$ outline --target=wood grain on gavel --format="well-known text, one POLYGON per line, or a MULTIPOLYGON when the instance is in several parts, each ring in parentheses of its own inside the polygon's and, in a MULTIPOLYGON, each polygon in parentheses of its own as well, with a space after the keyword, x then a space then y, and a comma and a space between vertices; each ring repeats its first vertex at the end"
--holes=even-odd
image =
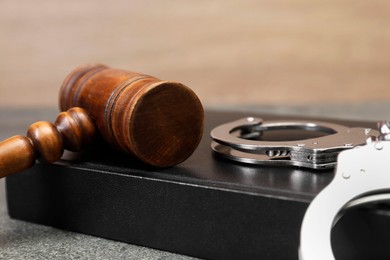
POLYGON ((0 143, 0 178, 24 170, 34 165, 36 159, 50 163, 60 159, 64 150, 78 151, 85 145, 91 143, 96 132, 100 133, 104 140, 116 148, 137 157, 147 164, 158 167, 166 167, 175 165, 187 159, 197 147, 202 137, 204 116, 203 108, 197 96, 192 90, 180 83, 160 80, 151 76, 112 68, 99 64, 91 64, 78 67, 72 71, 64 81, 60 91, 60 107, 63 112, 59 114, 54 124, 47 122, 38 122, 31 125, 26 136, 14 136, 0 143))

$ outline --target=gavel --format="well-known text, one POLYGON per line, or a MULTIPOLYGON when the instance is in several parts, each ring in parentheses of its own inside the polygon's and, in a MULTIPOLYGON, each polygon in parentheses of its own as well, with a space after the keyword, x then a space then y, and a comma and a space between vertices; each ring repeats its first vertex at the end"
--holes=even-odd
POLYGON ((54 124, 47 122, 40 121, 33 124, 29 127, 26 137, 20 135, 14 136, 0 143, 0 178, 25 170, 33 166, 37 160, 47 163, 52 163, 60 159, 65 149, 72 151, 79 151, 85 146, 92 143, 96 134, 100 134, 104 140, 116 149, 126 152, 147 164, 156 167, 167 167, 176 165, 187 159, 194 151, 200 142, 203 131, 204 113, 202 105, 196 94, 189 88, 179 82, 163 81, 151 76, 124 70, 111 68, 101 64, 88 64, 76 68, 66 77, 60 89, 59 102, 61 111, 54 124))

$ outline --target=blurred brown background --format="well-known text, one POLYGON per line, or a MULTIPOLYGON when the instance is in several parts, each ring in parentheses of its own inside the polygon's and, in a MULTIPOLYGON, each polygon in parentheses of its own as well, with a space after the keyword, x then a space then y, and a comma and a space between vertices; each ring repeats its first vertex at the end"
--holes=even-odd
POLYGON ((0 0, 0 107, 56 106, 59 86, 70 70, 79 65, 89 62, 99 62, 115 67, 128 69, 153 75, 163 79, 180 81, 196 91, 206 106, 245 104, 279 106, 285 105, 340 104, 356 104, 368 102, 390 102, 390 2, 386 0, 344 0, 324 1, 299 0, 187 1, 100 1, 0 0))

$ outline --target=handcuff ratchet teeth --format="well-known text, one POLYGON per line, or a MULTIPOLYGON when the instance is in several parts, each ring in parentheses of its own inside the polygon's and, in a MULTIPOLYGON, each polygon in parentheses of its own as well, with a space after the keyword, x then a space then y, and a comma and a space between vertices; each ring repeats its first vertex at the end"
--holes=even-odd
POLYGON ((341 151, 365 144, 368 137, 380 135, 378 131, 360 127, 352 128, 333 123, 325 122, 296 120, 288 121, 264 121, 260 118, 248 117, 218 126, 211 131, 211 136, 213 140, 211 146, 214 152, 223 157, 236 161, 246 163, 264 165, 281 165, 296 166, 317 169, 333 168, 336 164, 337 156, 341 151), (272 131, 275 130, 299 130, 319 132, 327 134, 324 136, 299 140, 273 141, 261 140, 261 136, 267 131, 272 131))

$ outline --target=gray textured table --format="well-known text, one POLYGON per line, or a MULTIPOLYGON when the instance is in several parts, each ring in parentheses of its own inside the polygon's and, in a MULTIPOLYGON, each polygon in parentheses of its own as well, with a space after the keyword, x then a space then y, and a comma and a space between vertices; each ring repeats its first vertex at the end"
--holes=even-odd
MULTIPOLYGON (((51 258, 60 259, 194 259, 189 257, 109 240, 60 230, 53 228, 10 219, 7 213, 5 195, 4 180, 0 180, 0 259, 47 259, 51 258)), ((390 119, 390 103, 372 103, 374 104, 306 107, 240 107, 226 107, 221 109, 242 110, 255 110, 259 112, 279 114, 349 119, 355 120, 376 121, 382 119, 390 119)), ((0 136, 1 140, 16 134, 24 134, 30 124, 39 120, 53 121, 57 113, 57 109, 16 109, 0 108, 0 136)))

